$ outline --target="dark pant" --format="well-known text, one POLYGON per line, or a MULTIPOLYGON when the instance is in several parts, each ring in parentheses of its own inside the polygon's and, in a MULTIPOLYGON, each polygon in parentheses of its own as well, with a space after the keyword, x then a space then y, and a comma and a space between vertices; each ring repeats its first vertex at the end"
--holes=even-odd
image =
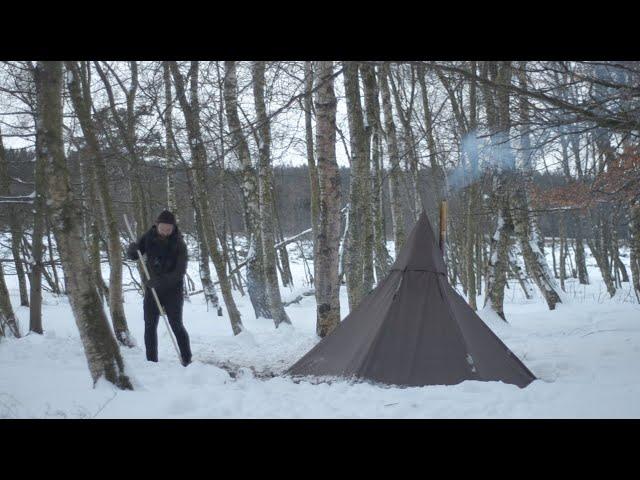
MULTIPOLYGON (((161 304, 164 308, 168 318, 169 323, 177 341, 181 356, 183 361, 190 362, 192 357, 188 333, 183 325, 182 318, 182 311, 184 300, 182 294, 182 289, 165 293, 159 293, 158 296, 161 304)), ((158 347, 157 330, 160 314, 153 295, 150 290, 146 289, 144 298, 145 342, 147 360, 157 362, 158 360, 158 347)))

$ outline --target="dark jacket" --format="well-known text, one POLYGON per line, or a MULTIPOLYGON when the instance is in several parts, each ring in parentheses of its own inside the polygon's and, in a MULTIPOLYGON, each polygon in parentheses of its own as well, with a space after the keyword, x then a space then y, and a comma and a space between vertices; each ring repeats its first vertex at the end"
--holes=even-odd
POLYGON ((181 233, 176 225, 172 234, 165 239, 160 236, 155 225, 136 242, 130 245, 127 252, 128 258, 132 260, 138 259, 137 249, 146 257, 146 264, 152 279, 157 279, 158 283, 156 290, 159 294, 175 291, 182 292, 183 286, 183 278, 186 272, 188 257, 187 249, 181 233))

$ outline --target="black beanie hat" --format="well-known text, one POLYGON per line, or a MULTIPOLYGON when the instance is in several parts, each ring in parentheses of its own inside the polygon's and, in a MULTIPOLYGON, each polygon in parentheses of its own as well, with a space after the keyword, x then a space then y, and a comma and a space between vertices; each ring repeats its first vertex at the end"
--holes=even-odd
POLYGON ((176 225, 176 220, 174 214, 167 210, 163 210, 157 218, 156 223, 162 223, 176 225))

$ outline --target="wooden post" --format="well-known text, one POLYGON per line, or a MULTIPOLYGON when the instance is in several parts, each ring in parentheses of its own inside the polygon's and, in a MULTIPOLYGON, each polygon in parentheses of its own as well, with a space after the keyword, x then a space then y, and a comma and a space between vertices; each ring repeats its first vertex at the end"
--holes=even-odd
POLYGON ((447 211, 447 201, 443 200, 440 205, 440 214, 439 237, 439 243, 442 254, 444 258, 445 251, 446 233, 447 211))

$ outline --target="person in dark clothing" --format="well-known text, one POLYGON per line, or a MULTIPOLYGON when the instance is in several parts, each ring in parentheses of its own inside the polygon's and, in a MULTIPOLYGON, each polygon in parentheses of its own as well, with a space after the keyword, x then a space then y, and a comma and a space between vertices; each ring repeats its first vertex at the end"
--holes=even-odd
POLYGON ((138 249, 145 257, 151 280, 145 281, 144 310, 145 331, 144 335, 147 361, 158 362, 158 348, 157 329, 160 313, 150 288, 154 288, 165 311, 179 347, 183 365, 187 366, 191 361, 192 356, 188 334, 182 322, 183 296, 183 278, 186 272, 188 257, 186 245, 176 223, 175 216, 165 209, 158 217, 155 224, 137 241, 130 244, 127 251, 128 259, 138 260, 138 249))

